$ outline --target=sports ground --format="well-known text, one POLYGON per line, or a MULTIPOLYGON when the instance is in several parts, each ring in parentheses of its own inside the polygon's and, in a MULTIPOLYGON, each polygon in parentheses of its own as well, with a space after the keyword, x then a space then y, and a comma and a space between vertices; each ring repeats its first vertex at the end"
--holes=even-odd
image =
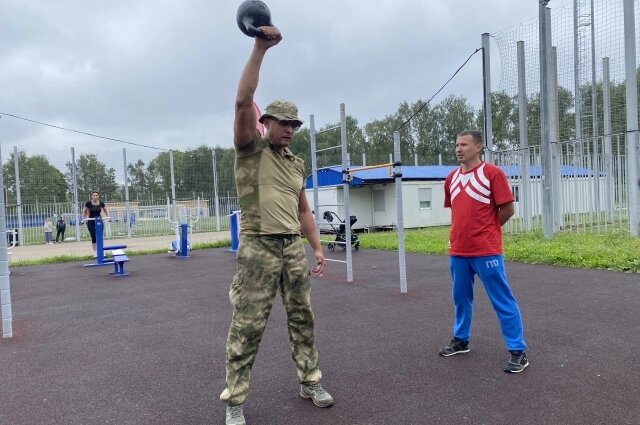
MULTIPOLYGON (((284 312, 277 298, 253 372, 251 392, 243 410, 249 424, 358 424, 640 424, 640 372, 637 359, 639 321, 640 277, 634 274, 508 263, 507 271, 522 311, 531 366, 521 374, 506 374, 502 370, 509 356, 503 346, 496 319, 481 285, 477 285, 471 353, 444 358, 437 355, 438 349, 450 341, 452 313, 447 257, 407 254, 408 294, 399 294, 397 252, 363 250, 354 254, 354 284, 346 283, 344 265, 333 263, 323 278, 314 278, 312 298, 324 386, 336 399, 335 407, 321 410, 300 397, 290 354, 284 312)), ((235 255, 222 248, 193 251, 190 259, 182 260, 165 254, 133 256, 127 266, 129 277, 115 278, 107 274, 112 268, 84 268, 80 262, 11 268, 13 338, 0 339, 0 425, 65 424, 224 424, 224 407, 217 399, 224 386, 224 348, 231 310, 226 291, 235 270, 235 255)), ((337 251, 330 256, 338 258, 345 254, 337 251)))

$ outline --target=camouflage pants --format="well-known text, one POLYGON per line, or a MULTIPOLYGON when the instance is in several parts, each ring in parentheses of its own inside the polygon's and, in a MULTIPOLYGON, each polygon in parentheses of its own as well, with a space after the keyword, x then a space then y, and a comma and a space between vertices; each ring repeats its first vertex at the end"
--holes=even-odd
POLYGON ((286 313, 292 356, 296 367, 299 382, 307 384, 318 382, 321 378, 314 332, 314 319, 310 304, 310 283, 308 263, 305 255, 303 242, 299 236, 282 238, 263 236, 243 236, 239 247, 237 260, 238 268, 230 287, 229 296, 234 309, 226 346, 226 388, 220 396, 221 400, 230 405, 236 405, 242 403, 248 395, 251 369, 255 361, 261 339, 269 317, 275 296, 279 288, 286 313))

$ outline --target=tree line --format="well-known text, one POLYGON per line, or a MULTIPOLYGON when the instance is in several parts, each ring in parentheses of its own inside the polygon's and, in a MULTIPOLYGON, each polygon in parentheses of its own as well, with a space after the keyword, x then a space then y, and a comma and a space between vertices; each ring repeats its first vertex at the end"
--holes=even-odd
MULTIPOLYGON (((365 157, 368 165, 388 163, 393 150, 393 131, 400 128, 402 158, 405 164, 412 164, 416 155, 420 165, 455 164, 454 147, 456 134, 465 129, 483 129, 483 109, 474 108, 464 97, 451 95, 434 105, 426 105, 422 99, 414 103, 402 102, 394 113, 383 118, 361 125, 354 116, 346 116, 346 130, 350 157, 352 165, 361 165, 365 157)), ((215 155, 219 196, 236 196, 233 174, 234 153, 233 148, 201 146, 183 151, 173 151, 175 189, 176 199, 214 198, 213 154, 215 155)), ((28 156, 23 152, 18 152, 21 198, 22 204, 71 201, 73 186, 72 164, 67 161, 65 170, 60 170, 51 164, 45 155, 28 156)), ((171 172, 169 152, 162 152, 146 163, 140 159, 127 165, 129 200, 166 202, 166 198, 171 196, 171 172)), ((125 199, 124 184, 116 180, 116 169, 107 167, 95 154, 81 154, 76 162, 76 178, 78 198, 82 203, 95 190, 100 192, 104 200, 117 202, 125 199)), ((491 97, 494 144, 501 149, 516 147, 519 143, 518 98, 503 92, 495 92, 491 97)), ((575 106, 572 91, 559 86, 558 94, 559 141, 566 141, 575 139, 575 106)), ((612 109, 612 135, 625 133, 625 84, 613 82, 610 86, 612 109)), ((540 145, 539 118, 540 114, 539 93, 527 97, 527 132, 529 145, 540 145)), ((304 160, 310 174, 311 162, 311 137, 309 128, 304 128, 295 134, 290 149, 304 160)), ((14 152, 2 166, 4 179, 6 204, 17 204, 14 152)), ((321 132, 316 138, 318 150, 340 145, 340 129, 321 132)), ((317 154, 319 168, 341 164, 341 149, 331 149, 317 154)), ((603 123, 602 82, 596 85, 598 122, 603 123)), ((584 119, 582 134, 585 139, 593 134, 590 117, 584 119)), ((581 99, 591 99, 591 85, 581 87, 581 99)), ((339 122, 325 124, 319 131, 339 126, 339 122)))
MULTIPOLYGON (((215 152, 217 164, 219 196, 235 195, 233 176, 233 166, 234 156, 233 149, 201 147, 184 151, 173 151, 174 174, 176 199, 212 198, 214 193, 213 164, 212 152, 215 152)), ((22 204, 69 202, 73 200, 73 165, 70 161, 65 164, 65 169, 61 170, 51 164, 45 155, 28 156, 25 152, 18 152, 18 167, 20 183, 20 199, 22 204)), ((127 171, 129 200, 151 202, 163 204, 172 196, 170 152, 162 152, 147 163, 140 159, 127 165, 127 171)), ((102 200, 108 202, 121 202, 125 200, 124 182, 116 180, 116 169, 109 167, 94 154, 81 154, 76 161, 76 183, 78 200, 83 203, 90 198, 91 192, 96 191, 100 192, 102 200)), ((5 202, 8 206, 17 204, 17 191, 15 161, 15 153, 12 152, 2 167, 5 190, 5 202)))

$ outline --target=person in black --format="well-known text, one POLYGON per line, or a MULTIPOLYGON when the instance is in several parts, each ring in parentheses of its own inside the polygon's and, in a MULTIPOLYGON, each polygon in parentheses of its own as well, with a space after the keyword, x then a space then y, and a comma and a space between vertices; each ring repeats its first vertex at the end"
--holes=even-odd
POLYGON ((91 200, 86 203, 83 212, 83 221, 85 221, 88 229, 91 236, 93 252, 95 258, 97 255, 96 232, 95 227, 96 223, 95 220, 85 220, 89 218, 93 219, 102 217, 101 216, 102 211, 107 218, 108 216, 108 211, 104 203, 100 199, 100 193, 94 190, 91 194, 91 200))
POLYGON ((59 242, 59 238, 61 235, 61 239, 60 242, 64 242, 64 235, 66 228, 66 223, 64 219, 60 216, 57 221, 56 224, 56 235, 55 242, 57 243, 59 242))

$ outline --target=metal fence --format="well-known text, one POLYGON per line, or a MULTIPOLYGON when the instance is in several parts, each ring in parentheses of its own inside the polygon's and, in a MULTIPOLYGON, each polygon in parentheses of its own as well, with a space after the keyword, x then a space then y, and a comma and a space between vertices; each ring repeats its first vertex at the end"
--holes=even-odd
POLYGON ((44 243, 44 225, 47 218, 52 221, 55 235, 55 224, 60 217, 66 221, 65 240, 87 240, 89 235, 80 218, 82 210, 92 191, 99 191, 112 219, 105 227, 105 237, 109 238, 166 235, 175 233, 175 224, 181 222, 191 222, 193 232, 220 231, 229 229, 229 213, 238 208, 233 179, 233 151, 228 149, 201 147, 185 151, 109 149, 97 146, 89 151, 72 148, 61 150, 25 150, 15 146, 11 149, 3 148, 2 167, 7 228, 16 234, 17 242, 21 244, 44 243))
MULTIPOLYGON (((232 211, 239 209, 237 197, 219 197, 216 215, 215 200, 191 199, 176 200, 175 204, 167 201, 163 204, 149 202, 131 201, 127 207, 125 202, 105 202, 111 221, 105 221, 105 239, 169 235, 175 234, 177 225, 183 222, 192 224, 191 229, 194 233, 202 232, 225 231, 230 229, 229 217, 232 211)), ((91 240, 86 226, 82 225, 81 205, 68 202, 14 205, 6 205, 6 227, 8 231, 8 243, 24 244, 25 245, 45 243, 44 228, 46 220, 52 220, 54 240, 57 236, 56 223, 60 217, 65 221, 66 228, 58 241, 82 241, 91 240)))
POLYGON ((489 156, 500 165, 512 165, 522 170, 522 177, 512 178, 517 197, 526 192, 525 205, 518 204, 518 218, 506 226, 508 231, 525 231, 539 228, 541 221, 545 238, 559 231, 620 231, 637 237, 640 219, 637 178, 639 173, 638 124, 638 96, 640 72, 637 63, 640 45, 636 43, 640 1, 636 0, 576 0, 556 7, 554 2, 540 2, 539 19, 526 22, 491 35, 500 53, 501 77, 499 90, 490 93, 489 143, 501 150, 489 156))
MULTIPOLYGON (((635 190, 635 187, 629 187, 627 178, 626 133, 609 137, 601 137, 589 141, 591 146, 601 146, 597 150, 598 154, 584 154, 585 150, 574 141, 563 142, 553 145, 553 169, 551 174, 556 188, 553 213, 554 231, 606 233, 616 232, 628 233, 629 190, 635 190)), ((520 233, 542 230, 544 177, 541 146, 540 145, 499 151, 494 154, 495 163, 505 170, 516 200, 516 214, 504 227, 505 232, 520 233)))

